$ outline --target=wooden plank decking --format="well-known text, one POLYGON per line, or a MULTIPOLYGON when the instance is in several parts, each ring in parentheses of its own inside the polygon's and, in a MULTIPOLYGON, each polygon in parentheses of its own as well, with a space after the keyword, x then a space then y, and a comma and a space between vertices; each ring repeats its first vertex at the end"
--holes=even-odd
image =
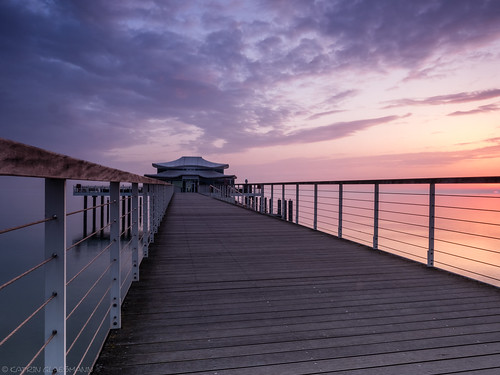
POLYGON ((440 374, 496 375, 500 373, 500 295, 497 289, 323 234, 195 194, 176 194, 147 259, 141 267, 141 280, 133 285, 124 303, 123 328, 110 334, 95 369, 95 374, 159 374, 278 375, 315 374, 385 375, 440 374))

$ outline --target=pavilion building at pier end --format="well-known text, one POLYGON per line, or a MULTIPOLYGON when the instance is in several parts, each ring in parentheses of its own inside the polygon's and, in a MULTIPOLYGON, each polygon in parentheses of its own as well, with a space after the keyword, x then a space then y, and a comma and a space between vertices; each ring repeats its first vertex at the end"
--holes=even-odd
POLYGON ((210 189, 210 185, 216 186, 227 185, 234 185, 236 175, 225 175, 223 170, 229 168, 228 164, 215 163, 206 160, 198 156, 184 156, 176 160, 162 163, 152 163, 153 167, 158 169, 156 174, 146 174, 145 176, 168 182, 174 185, 176 191, 187 192, 208 192, 210 189))

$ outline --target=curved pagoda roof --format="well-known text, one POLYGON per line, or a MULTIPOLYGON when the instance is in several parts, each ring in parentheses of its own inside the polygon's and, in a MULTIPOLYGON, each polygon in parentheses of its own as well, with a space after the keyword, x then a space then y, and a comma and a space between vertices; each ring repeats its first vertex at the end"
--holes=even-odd
POLYGON ((173 161, 162 163, 153 163, 153 167, 163 170, 168 169, 180 169, 185 168, 210 169, 225 169, 230 166, 227 164, 216 163, 208 161, 198 156, 184 156, 173 161))
MULTIPOLYGON (((194 172, 192 175, 201 177, 207 179, 221 179, 236 178, 236 175, 225 175, 222 173, 210 170, 199 170, 194 172)), ((173 179, 178 178, 184 176, 190 176, 185 171, 175 170, 168 170, 157 173, 159 174, 149 174, 145 176, 156 178, 165 179, 173 179)))

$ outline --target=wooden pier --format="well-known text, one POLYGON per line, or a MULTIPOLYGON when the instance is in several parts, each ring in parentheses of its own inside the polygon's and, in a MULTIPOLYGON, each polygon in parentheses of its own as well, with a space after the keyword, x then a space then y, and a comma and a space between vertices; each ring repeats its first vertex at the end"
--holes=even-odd
POLYGON ((318 232, 196 194, 176 194, 146 259, 141 266, 141 280, 133 285, 124 303, 122 329, 111 332, 94 370, 94 374, 149 374, 286 375, 310 374, 393 375, 453 374, 491 375, 500 373, 500 294, 498 289, 318 232))

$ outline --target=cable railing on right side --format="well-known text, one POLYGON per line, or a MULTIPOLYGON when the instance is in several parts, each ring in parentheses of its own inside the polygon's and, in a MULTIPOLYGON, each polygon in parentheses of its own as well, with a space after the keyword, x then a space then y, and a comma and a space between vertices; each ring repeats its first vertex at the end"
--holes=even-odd
POLYGON ((500 250, 500 235, 498 231, 500 224, 500 176, 488 177, 438 178, 375 180, 282 182, 268 183, 237 184, 232 190, 240 192, 259 191, 261 201, 266 202, 266 209, 260 211, 285 220, 365 245, 377 250, 386 251, 407 258, 494 285, 500 286, 500 250), (469 204, 457 204, 458 199, 467 200, 469 204), (459 194, 449 193, 450 189, 460 190, 459 194), (473 184, 470 195, 466 188, 473 184), (482 188, 486 193, 477 193, 482 188), (293 210, 293 215, 288 214, 293 210))

